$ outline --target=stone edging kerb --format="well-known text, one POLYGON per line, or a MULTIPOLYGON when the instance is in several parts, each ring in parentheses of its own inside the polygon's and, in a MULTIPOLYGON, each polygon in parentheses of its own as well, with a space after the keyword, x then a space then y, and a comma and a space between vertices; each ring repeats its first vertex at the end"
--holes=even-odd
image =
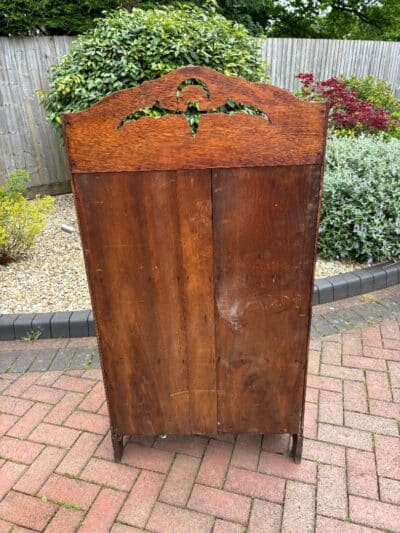
MULTIPOLYGON (((54 338, 89 337, 95 336, 95 330, 93 316, 91 309, 82 311, 17 314, 5 314, 0 316, 0 340, 14 340, 24 338, 29 332, 40 330, 40 339, 54 338)), ((315 282, 313 296, 313 305, 323 304, 383 289, 400 283, 400 262, 386 263, 334 276, 318 279, 315 282)))

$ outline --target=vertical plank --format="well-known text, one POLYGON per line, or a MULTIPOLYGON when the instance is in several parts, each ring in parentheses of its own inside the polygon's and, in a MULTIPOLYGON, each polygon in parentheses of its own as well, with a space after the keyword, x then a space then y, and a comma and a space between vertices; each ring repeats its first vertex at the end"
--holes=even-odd
POLYGON ((301 417, 308 344, 315 238, 319 203, 320 169, 316 167, 276 167, 272 168, 223 169, 213 170, 214 268, 216 310, 216 333, 218 412, 218 427, 221 432, 281 432, 298 433, 301 417))
POLYGON ((185 315, 185 324, 187 340, 190 399, 191 432, 197 434, 217 433, 217 405, 216 380, 214 306, 212 230, 211 181, 211 171, 189 173, 185 171, 177 171, 177 189, 179 220, 182 248, 182 262, 184 273, 183 288, 185 315))
POLYGON ((208 425, 203 421, 215 411, 214 322, 212 300, 212 275, 210 171, 170 172, 75 175, 73 179, 86 264, 100 344, 101 357, 113 427, 121 433, 146 435, 184 433, 203 432, 215 430, 210 416, 208 425))

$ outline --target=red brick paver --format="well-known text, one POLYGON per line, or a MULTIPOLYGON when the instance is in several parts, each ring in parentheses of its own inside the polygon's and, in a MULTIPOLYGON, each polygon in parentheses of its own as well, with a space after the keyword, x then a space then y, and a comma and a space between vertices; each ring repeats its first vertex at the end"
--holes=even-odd
POLYGON ((68 509, 61 506, 52 520, 46 529, 46 533, 74 533, 77 529, 84 515, 82 511, 74 509, 68 509))
POLYGON ((244 524, 247 524, 251 503, 250 498, 226 491, 209 487, 202 485, 195 484, 190 498, 188 504, 189 508, 208 514, 214 515, 225 519, 244 524))
POLYGON ((399 531, 400 527, 400 507, 389 504, 362 498, 354 496, 350 496, 349 500, 350 514, 351 519, 364 525, 394 531, 399 531))
POLYGON ((44 445, 25 440, 21 440, 3 435, 0 439, 0 457, 13 461, 28 464, 32 463, 42 450, 44 445))
POLYGON ((183 509, 157 502, 155 505, 147 526, 152 531, 163 533, 169 531, 176 533, 185 533, 189 531, 192 533, 206 533, 211 531, 213 518, 211 516, 184 509, 183 509))
MULTIPOLYGON (((379 325, 331 336, 311 343, 308 387, 306 397, 305 437, 302 463, 298 466, 288 457, 289 437, 284 435, 169 436, 165 438, 131 438, 126 447, 121 465, 113 462, 108 419, 100 370, 0 374, 0 532, 43 531, 53 533, 91 532, 132 533, 140 531, 167 533, 193 532, 232 533, 306 532, 337 533, 400 532, 400 333, 399 320, 393 318, 379 325)), ((84 340, 76 339, 77 345, 84 346, 84 340)))
POLYGON ((92 413, 89 417, 86 412, 82 411, 76 411, 72 413, 64 423, 66 426, 103 435, 108 432, 109 426, 109 420, 108 416, 101 415, 92 413))
POLYGON ((45 423, 40 423, 30 435, 30 439, 33 441, 65 448, 72 446, 73 444, 79 436, 79 432, 73 429, 45 423))
POLYGON ((49 446, 45 448, 35 461, 34 461, 14 487, 19 491, 34 495, 43 485, 61 460, 65 453, 65 451, 59 448, 49 446))
POLYGON ((57 469, 57 473, 67 474, 73 476, 78 475, 95 451, 101 440, 101 436, 89 433, 82 432, 72 448, 68 452, 64 459, 57 469))
POLYGON ((125 498, 124 494, 118 491, 105 488, 104 487, 98 496, 86 516, 80 529, 81 532, 90 533, 107 533, 112 526, 125 498))
POLYGON ((9 461, 3 463, 0 467, 0 500, 12 489, 14 485, 21 476, 25 470, 27 466, 9 461))
POLYGON ((39 492, 40 496, 45 497, 49 500, 63 504, 72 505, 85 510, 89 509, 101 487, 97 485, 59 475, 52 474, 39 492))
POLYGON ((211 440, 208 446, 197 477, 197 482, 200 483, 217 488, 221 488, 223 484, 232 453, 232 444, 217 440, 211 440))
POLYGON ((50 387, 35 385, 31 385, 24 393, 21 397, 50 404, 55 404, 65 395, 65 391, 55 389, 50 387))
POLYGON ((242 434, 237 436, 231 460, 231 465, 250 470, 256 470, 257 468, 262 438, 262 435, 250 434, 242 434))
POLYGON ((95 458, 92 458, 86 466, 80 476, 82 479, 100 484, 107 485, 115 489, 122 491, 129 491, 132 487, 139 473, 138 469, 132 467, 103 460, 95 458))
POLYGON ((260 533, 263 531, 274 533, 278 533, 281 531, 282 511, 282 506, 269 502, 259 500, 255 499, 253 505, 249 522, 249 533, 260 533))
POLYGON ((28 410, 8 432, 7 434, 14 437, 21 438, 26 438, 33 430, 43 419, 46 416, 50 409, 48 405, 36 403, 28 410))
POLYGON ((374 453, 351 449, 347 449, 348 475, 348 491, 350 494, 368 497, 371 498, 378 498, 378 487, 375 457, 374 453))
POLYGON ((306 533, 313 530, 315 518, 315 489, 313 486, 298 482, 292 481, 287 482, 286 494, 283 518, 282 531, 289 533, 296 532, 300 533, 302 532, 306 533))
POLYGON ((226 480, 224 488, 229 491, 279 503, 283 502, 284 496, 285 483, 283 479, 276 477, 233 467, 231 467, 226 480))
POLYGON ((166 503, 182 506, 185 506, 190 495, 200 464, 200 459, 198 458, 182 454, 177 454, 174 462, 169 473, 160 495, 160 500, 166 503))
POLYGON ((121 521, 134 526, 143 527, 146 523, 150 515, 154 505, 158 498, 158 496, 164 481, 164 476, 161 474, 149 471, 143 470, 136 482, 126 502, 119 515, 121 521))
POLYGON ((68 392, 57 405, 56 404, 45 418, 46 422, 54 424, 62 424, 66 419, 75 409, 82 399, 82 395, 78 393, 72 392, 68 392))
POLYGON ((44 529, 47 523, 56 509, 55 505, 49 502, 13 491, 10 491, 0 503, 0 518, 24 527, 40 531, 44 529))
POLYGON ((346 474, 344 469, 339 467, 321 464, 318 468, 317 505, 317 512, 322 515, 338 518, 346 519, 347 515, 347 502, 346 479, 346 474))

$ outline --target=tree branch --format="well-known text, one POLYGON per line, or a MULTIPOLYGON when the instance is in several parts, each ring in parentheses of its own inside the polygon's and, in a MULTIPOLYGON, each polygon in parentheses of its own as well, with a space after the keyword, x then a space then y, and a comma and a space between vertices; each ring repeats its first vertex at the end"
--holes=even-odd
POLYGON ((369 17, 364 13, 356 9, 349 6, 345 6, 341 4, 336 4, 332 5, 332 10, 342 11, 351 13, 357 17, 363 22, 367 24, 369 24, 379 29, 380 25, 375 19, 369 17))

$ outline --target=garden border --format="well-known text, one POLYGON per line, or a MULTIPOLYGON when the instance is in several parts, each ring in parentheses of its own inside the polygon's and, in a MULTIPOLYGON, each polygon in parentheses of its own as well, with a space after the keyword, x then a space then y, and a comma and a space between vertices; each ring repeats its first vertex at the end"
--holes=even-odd
MULTIPOLYGON (((16 340, 28 335, 33 331, 41 331, 40 339, 57 338, 96 337, 93 315, 91 310, 83 310, 81 311, 71 311, 21 314, 6 314, 0 315, 0 340, 16 340)), ((387 288, 400 283, 400 262, 378 264, 377 265, 334 276, 317 279, 314 286, 313 297, 313 305, 319 305, 387 288)))

